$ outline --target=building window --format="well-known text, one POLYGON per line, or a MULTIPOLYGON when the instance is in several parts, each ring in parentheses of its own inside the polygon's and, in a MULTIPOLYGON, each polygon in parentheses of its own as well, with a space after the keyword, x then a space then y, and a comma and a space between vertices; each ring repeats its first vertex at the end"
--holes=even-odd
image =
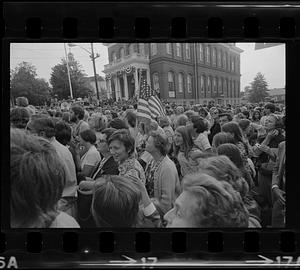
POLYGON ((211 81, 209 75, 207 78, 207 92, 210 92, 211 90, 211 81))
POLYGON ((189 94, 190 93, 192 92, 192 77, 193 76, 189 75, 187 77, 187 86, 188 90, 187 88, 189 94))
POLYGON ((222 60, 222 51, 218 51, 218 57, 217 55, 218 61, 218 67, 221 67, 222 62, 221 64, 222 60))
POLYGON ((129 53, 131 56, 134 52, 134 44, 130 44, 129 47, 129 53))
POLYGON ((204 77, 205 76, 201 75, 200 82, 200 90, 203 94, 204 92, 205 84, 204 80, 205 82, 204 77))
POLYGON ((120 58, 123 59, 125 55, 125 51, 124 48, 121 48, 120 51, 120 58))
POLYGON ((214 48, 213 47, 212 54, 213 66, 216 66, 216 49, 214 48))
POLYGON ((181 57, 182 56, 181 45, 180 43, 176 43, 176 55, 177 57, 181 57))
POLYGON ((172 54, 172 44, 170 43, 166 43, 166 46, 167 54, 172 54))
POLYGON ((113 51, 112 55, 111 59, 112 57, 112 62, 115 63, 116 63, 117 59, 116 53, 114 52, 113 51))
POLYGON ((235 71, 235 67, 234 58, 232 58, 231 71, 234 72, 235 71))
POLYGON ((145 55, 145 48, 144 43, 140 43, 139 46, 139 51, 141 55, 145 55))
POLYGON ((178 81, 179 91, 181 94, 184 90, 184 80, 182 72, 181 74, 180 72, 178 76, 178 81))
POLYGON ((235 88, 235 83, 236 82, 232 81, 232 97, 236 98, 234 97, 236 97, 235 88))
POLYGON ((188 43, 186 43, 186 59, 190 59, 190 44, 188 43))
POLYGON ((224 88, 224 93, 226 96, 227 97, 228 97, 228 93, 227 88, 228 80, 226 79, 224 79, 224 86, 223 90, 224 88))
POLYGON ((221 82, 222 79, 221 78, 217 78, 217 82, 218 88, 217 86, 218 92, 219 93, 223 92, 222 91, 222 80, 221 82))
POLYGON ((208 45, 206 48, 206 62, 209 63, 210 63, 210 48, 208 45))
POLYGON ((230 71, 231 67, 230 57, 228 54, 227 61, 227 70, 230 71))
POLYGON ((203 46, 200 42, 199 47, 199 55, 200 61, 203 61, 204 56, 203 55, 203 46))
POLYGON ((157 54, 157 43, 151 43, 151 56, 153 56, 157 54))
POLYGON ((159 84, 159 78, 158 73, 154 73, 152 77, 153 77, 153 88, 155 91, 159 91, 159 87, 160 89, 159 84))
POLYGON ((168 86, 169 92, 173 92, 175 91, 175 87, 174 80, 175 82, 174 77, 174 73, 172 72, 168 72, 168 86))
POLYGON ((217 91, 217 81, 215 77, 213 79, 213 90, 215 94, 217 91))

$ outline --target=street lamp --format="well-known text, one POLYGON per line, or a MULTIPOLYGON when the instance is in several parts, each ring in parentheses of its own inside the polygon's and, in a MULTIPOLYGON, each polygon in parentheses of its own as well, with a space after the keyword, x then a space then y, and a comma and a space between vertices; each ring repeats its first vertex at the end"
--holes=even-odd
POLYGON ((84 50, 88 53, 91 59, 93 64, 94 76, 96 89, 97 95, 98 100, 100 100, 99 93, 96 71, 95 59, 101 56, 97 53, 96 55, 94 54, 93 43, 91 43, 91 52, 83 47, 77 44, 73 43, 68 43, 68 46, 71 47, 79 47, 84 50))

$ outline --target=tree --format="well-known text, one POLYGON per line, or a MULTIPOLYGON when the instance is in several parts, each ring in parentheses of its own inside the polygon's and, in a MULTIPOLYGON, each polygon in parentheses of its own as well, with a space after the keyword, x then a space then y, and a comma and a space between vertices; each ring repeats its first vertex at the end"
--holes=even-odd
MULTIPOLYGON (((70 95, 70 89, 68 75, 66 59, 62 58, 60 63, 52 67, 52 71, 51 75, 50 82, 52 86, 52 95, 56 95, 60 99, 67 99, 70 95)), ((90 89, 86 85, 86 80, 85 75, 82 69, 80 64, 75 60, 72 53, 69 53, 68 55, 70 75, 73 95, 74 99, 79 97, 83 98, 89 95, 90 89)))
POLYGON ((50 96, 50 87, 48 83, 43 79, 37 78, 36 69, 33 65, 27 62, 21 62, 16 68, 11 71, 10 83, 11 97, 14 101, 17 97, 23 96, 27 98, 30 104, 35 105, 40 105, 44 104, 44 102, 48 100, 50 96))
POLYGON ((251 88, 249 91, 249 101, 253 103, 258 103, 264 101, 268 94, 267 89, 268 91, 268 84, 263 74, 259 72, 258 72, 256 76, 251 84, 251 88))

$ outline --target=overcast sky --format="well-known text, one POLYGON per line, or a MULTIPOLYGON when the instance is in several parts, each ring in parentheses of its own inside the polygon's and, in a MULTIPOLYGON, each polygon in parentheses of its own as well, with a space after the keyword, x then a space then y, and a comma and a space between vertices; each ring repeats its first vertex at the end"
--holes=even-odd
MULTIPOLYGON (((243 91, 245 86, 249 85, 257 73, 260 72, 264 74, 270 88, 280 88, 285 87, 285 44, 274 47, 258 50, 254 50, 255 43, 236 43, 235 45, 245 51, 241 55, 241 90, 243 91)), ((43 78, 49 81, 52 67, 59 63, 61 58, 65 57, 64 47, 63 43, 11 43, 10 66, 12 70, 17 64, 24 61, 29 62, 37 68, 37 74, 39 78, 43 78)), ((70 48, 66 45, 67 52, 71 51, 74 55, 75 59, 80 63, 85 73, 89 76, 93 76, 93 68, 91 59, 89 57, 88 52, 79 47, 74 47, 70 48)), ((104 65, 108 64, 108 57, 107 48, 101 43, 94 43, 94 52, 100 54, 100 57, 96 59, 96 68, 98 74, 103 75, 104 65)), ((90 43, 76 43, 90 51, 91 51, 90 43)))

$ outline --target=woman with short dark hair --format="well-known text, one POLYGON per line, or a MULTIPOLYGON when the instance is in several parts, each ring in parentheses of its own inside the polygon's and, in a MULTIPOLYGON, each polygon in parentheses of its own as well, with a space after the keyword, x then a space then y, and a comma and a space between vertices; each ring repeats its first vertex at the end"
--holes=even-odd
POLYGON ((111 153, 115 160, 119 165, 119 175, 123 176, 127 176, 131 177, 132 176, 139 179, 144 183, 146 182, 144 170, 140 164, 136 158, 135 160, 134 154, 135 140, 131 136, 127 129, 122 129, 114 132, 109 139, 108 144, 109 142, 109 148, 111 153))

